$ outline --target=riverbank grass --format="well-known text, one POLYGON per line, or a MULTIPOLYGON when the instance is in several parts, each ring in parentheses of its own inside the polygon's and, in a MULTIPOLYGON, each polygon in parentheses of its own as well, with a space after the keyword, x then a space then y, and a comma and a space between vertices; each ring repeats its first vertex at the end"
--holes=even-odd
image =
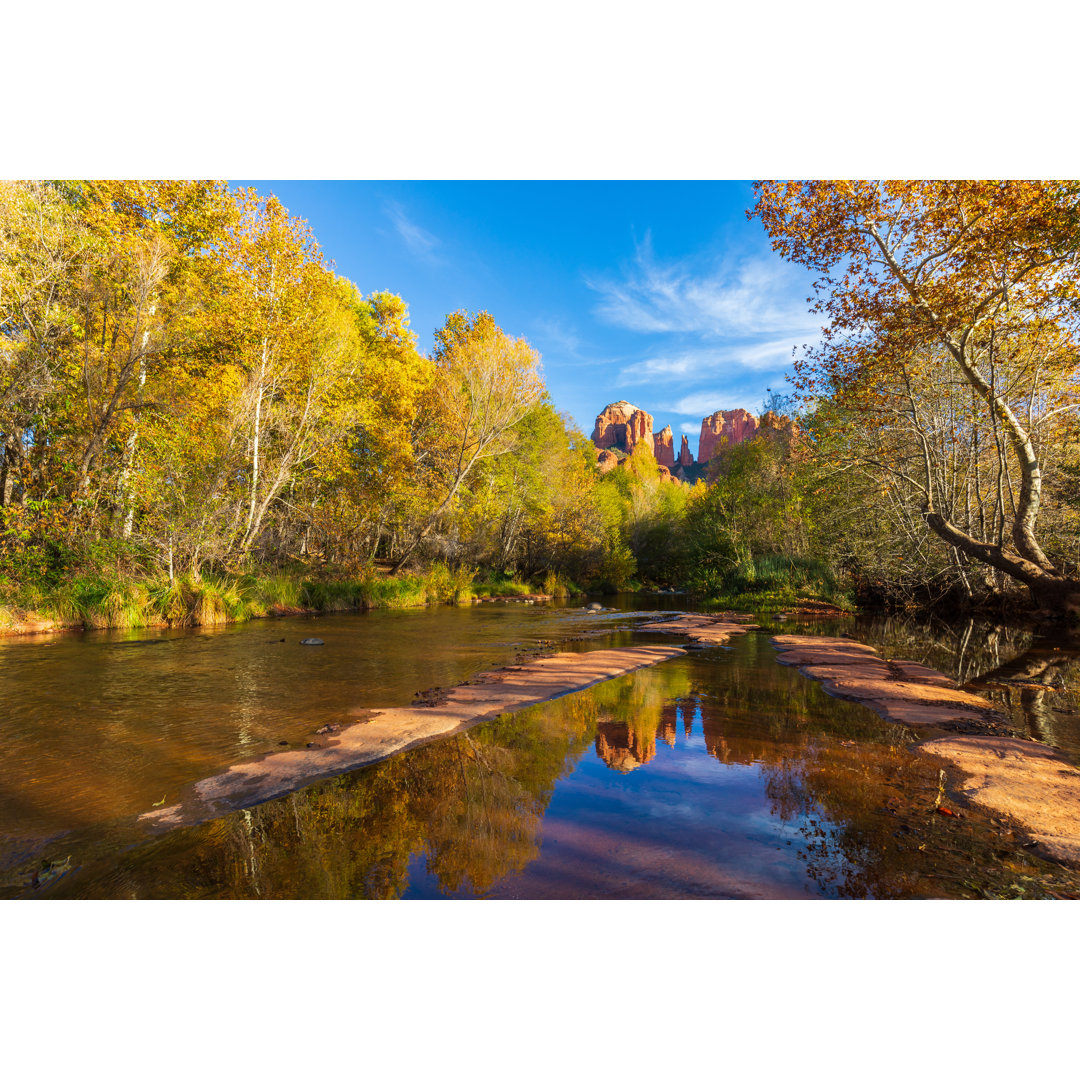
POLYGON ((824 601, 846 611, 855 611, 855 602, 851 591, 840 583, 827 565, 816 560, 769 555, 744 560, 732 567, 722 569, 700 568, 690 576, 689 587, 701 594, 709 606, 769 613, 785 611, 803 601, 824 601))
POLYGON ((310 576, 300 570, 285 570, 262 576, 250 573, 150 578, 138 581, 99 573, 85 574, 52 586, 16 584, 9 579, 0 580, 0 632, 12 633, 61 628, 132 628, 154 626, 214 626, 273 615, 340 612, 378 608, 412 608, 435 604, 462 604, 481 597, 524 596, 541 590, 549 596, 580 595, 578 586, 550 572, 539 586, 490 569, 479 574, 437 562, 423 572, 392 575, 369 569, 354 577, 310 576))

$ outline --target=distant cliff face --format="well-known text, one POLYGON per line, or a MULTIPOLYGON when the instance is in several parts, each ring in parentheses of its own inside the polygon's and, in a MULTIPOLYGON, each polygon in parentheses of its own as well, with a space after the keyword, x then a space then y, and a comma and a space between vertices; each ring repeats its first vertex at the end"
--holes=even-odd
POLYGON ((718 448, 736 445, 751 437, 757 432, 759 425, 757 418, 743 408, 729 411, 720 410, 702 420, 698 459, 702 463, 708 463, 718 448))
POLYGON ((654 454, 658 463, 668 469, 673 468, 675 461, 673 445, 673 435, 671 427, 667 425, 659 434, 654 435, 654 454))
POLYGON ((616 448, 629 455, 638 442, 643 441, 652 449, 654 444, 652 429, 654 419, 651 415, 625 401, 620 401, 609 405, 597 416, 592 439, 598 449, 616 448))
POLYGON ((649 445, 660 467, 662 476, 692 481, 705 475, 702 467, 717 453, 727 447, 736 445, 762 432, 789 431, 793 428, 790 420, 768 412, 760 420, 744 409, 720 410, 702 420, 698 460, 697 464, 689 448, 687 436, 682 435, 679 453, 675 455, 672 430, 669 424, 654 436, 652 432, 653 416, 624 400, 607 405, 596 419, 592 440, 599 452, 598 464, 604 473, 622 463, 613 450, 629 456, 637 443, 644 441, 649 445))

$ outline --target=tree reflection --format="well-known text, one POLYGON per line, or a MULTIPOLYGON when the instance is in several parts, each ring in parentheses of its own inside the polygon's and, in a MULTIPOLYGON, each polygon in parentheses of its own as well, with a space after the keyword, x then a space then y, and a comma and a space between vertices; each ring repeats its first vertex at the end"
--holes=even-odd
MULTIPOLYGON (((789 882, 792 857, 802 861, 807 878, 826 895, 867 896, 965 895, 960 884, 994 865, 994 834, 975 814, 957 825, 928 812, 937 789, 937 764, 907 751, 914 733, 883 721, 865 708, 828 697, 815 682, 780 664, 763 634, 741 644, 737 664, 717 654, 674 661, 482 724, 454 738, 439 741, 243 812, 163 837, 59 882, 53 894, 89 896, 394 898, 422 887, 448 895, 484 895, 533 864, 541 850, 542 827, 556 784, 592 752, 611 770, 636 773, 625 792, 643 792, 650 775, 666 775, 662 798, 669 798, 677 771, 665 774, 658 743, 677 746, 681 729, 687 753, 708 754, 712 770, 737 769, 754 813, 759 802, 799 841, 775 859, 789 882)), ((663 825, 665 844, 690 858, 679 864, 692 888, 695 860, 724 858, 724 843, 708 834, 711 808, 724 806, 724 785, 701 782, 692 798, 705 800, 703 834, 663 825), (705 837, 707 850, 690 846, 705 837)), ((1056 679, 1064 668, 1049 655, 1045 668, 1012 662, 1025 679, 1056 679)), ((622 819, 620 840, 635 844, 635 821, 622 819)))
POLYGON ((1062 749, 1080 764, 1080 634, 1063 627, 1053 636, 1037 636, 1029 629, 969 618, 955 622, 889 617, 858 620, 855 633, 859 639, 878 648, 886 657, 912 659, 944 672, 966 688, 979 692, 1012 716, 1019 731, 1062 749))

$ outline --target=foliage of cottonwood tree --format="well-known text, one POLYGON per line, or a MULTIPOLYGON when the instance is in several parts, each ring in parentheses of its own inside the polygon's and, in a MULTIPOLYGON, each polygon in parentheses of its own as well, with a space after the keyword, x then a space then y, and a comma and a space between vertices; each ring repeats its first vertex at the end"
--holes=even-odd
POLYGON ((572 579, 590 580, 600 572, 604 557, 604 524, 597 498, 596 452, 589 440, 555 411, 546 395, 520 421, 515 452, 487 460, 479 466, 468 496, 462 501, 459 542, 467 560, 507 571, 517 569, 530 576, 551 572, 572 579))
POLYGON ((47 426, 50 399, 61 378, 65 352, 74 335, 73 318, 67 304, 66 283, 72 275, 82 244, 75 212, 53 187, 38 182, 21 184, 0 184, 0 427, 3 432, 3 459, 0 465, 0 507, 25 501, 30 492, 31 453, 36 433, 47 426))
POLYGON ((436 374, 421 407, 424 415, 418 427, 417 463, 433 503, 419 518, 395 566, 401 567, 450 509, 478 463, 507 454, 517 446, 519 424, 540 399, 543 391, 539 356, 523 338, 514 339, 505 334, 487 311, 472 315, 459 311, 449 316, 444 327, 438 330, 433 358, 436 374))
POLYGON ((389 292, 364 293, 332 270, 308 226, 274 198, 208 181, 91 181, 0 183, 0 591, 8 595, 20 582, 59 583, 90 575, 198 580, 204 572, 254 573, 293 562, 356 573, 381 558, 402 564, 438 557, 458 566, 589 578, 621 564, 628 577, 623 542, 607 516, 591 444, 554 412, 544 393, 539 357, 527 342, 504 333, 489 313, 453 313, 437 333, 430 357, 419 350, 404 299, 389 292))
POLYGON ((1080 259, 1080 186, 1053 182, 866 182, 762 182, 755 210, 780 254, 817 272, 815 309, 828 319, 821 345, 800 363, 797 383, 805 394, 830 398, 830 419, 843 428, 841 469, 857 469, 873 475, 883 496, 909 531, 918 522, 949 547, 956 572, 969 590, 975 575, 994 588, 1009 580, 1024 583, 1044 609, 1080 611, 1080 583, 1073 549, 1039 539, 1039 522, 1053 471, 1063 465, 1063 434, 1074 421, 1077 407, 1078 263, 1080 259))

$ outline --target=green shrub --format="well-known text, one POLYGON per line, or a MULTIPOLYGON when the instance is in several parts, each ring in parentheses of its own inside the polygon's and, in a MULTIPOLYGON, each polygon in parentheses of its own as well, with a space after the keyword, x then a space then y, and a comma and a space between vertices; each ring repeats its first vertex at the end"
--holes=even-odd
POLYGON ((563 598, 574 595, 580 595, 583 591, 578 585, 554 571, 548 571, 545 575, 541 587, 541 592, 550 596, 563 598))
POLYGON ((477 573, 474 577, 470 587, 471 594, 475 596, 496 596, 523 595, 533 592, 531 586, 510 572, 489 569, 477 573))
POLYGON ((816 560, 805 558, 788 558, 777 554, 744 559, 731 567, 700 566, 692 571, 688 580, 688 587, 709 600, 725 606, 748 607, 757 610, 778 610, 802 599, 824 600, 842 607, 851 607, 851 598, 841 586, 828 566, 816 560))

